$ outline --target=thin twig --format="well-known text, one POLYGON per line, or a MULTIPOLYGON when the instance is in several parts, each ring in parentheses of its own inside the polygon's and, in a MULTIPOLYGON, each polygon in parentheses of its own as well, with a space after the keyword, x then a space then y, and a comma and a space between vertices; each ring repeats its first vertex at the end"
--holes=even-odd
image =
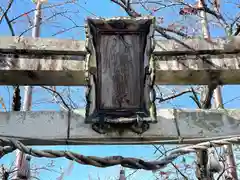
MULTIPOLYGON (((179 172, 182 177, 186 180, 188 180, 188 179, 176 166, 172 161, 171 164, 177 171, 178 172, 179 172)), ((165 155, 166 158, 167 155, 165 150, 165 153, 162 152, 157 146, 153 144, 153 145, 157 151, 158 151, 163 155, 165 155)))
MULTIPOLYGON (((57 16, 64 13, 68 13, 70 11, 63 11, 65 12, 60 12, 56 13, 49 17, 44 20, 41 21, 39 25, 43 24, 47 21, 48 21, 57 16)), ((30 30, 34 28, 35 26, 36 28, 36 25, 32 25, 34 26, 31 26, 27 29, 22 32, 19 36, 20 37, 26 33, 30 30)))
POLYGON ((67 28, 59 31, 53 34, 52 36, 55 36, 69 31, 76 28, 81 28, 79 27, 84 28, 84 26, 72 26, 74 27, 67 28))
POLYGON ((188 90, 181 92, 177 94, 175 94, 171 96, 165 98, 159 97, 155 98, 160 101, 157 102, 161 103, 165 101, 167 101, 175 98, 183 95, 187 93, 191 93, 193 91, 191 90, 188 90))
MULTIPOLYGON (((75 2, 75 0, 72 0, 68 1, 61 3, 51 5, 47 6, 41 7, 41 10, 51 8, 60 6, 73 3, 75 2)), ((11 23, 16 20, 27 14, 29 14, 37 10, 36 8, 35 8, 31 10, 23 13, 14 18, 10 20, 10 24, 11 23)))
POLYGON ((60 93, 52 89, 45 86, 40 86, 43 88, 49 91, 50 91, 58 96, 61 100, 64 106, 70 111, 71 109, 68 105, 63 98, 60 93))

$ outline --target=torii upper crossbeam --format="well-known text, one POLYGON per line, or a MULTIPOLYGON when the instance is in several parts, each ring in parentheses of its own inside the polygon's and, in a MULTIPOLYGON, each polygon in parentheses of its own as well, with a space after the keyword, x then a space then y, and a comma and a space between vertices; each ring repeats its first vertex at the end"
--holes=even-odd
MULTIPOLYGON (((84 61, 86 53, 84 41, 66 40, 41 38, 13 37, 0 37, 0 84, 5 85, 17 84, 22 85, 70 85, 72 86, 85 84, 84 75, 84 61)), ((156 42, 156 46, 154 52, 157 60, 156 65, 156 84, 208 84, 210 80, 209 75, 211 73, 218 77, 221 84, 237 84, 240 80, 240 64, 238 56, 240 49, 240 38, 236 37, 230 42, 220 39, 216 39, 211 42, 205 40, 193 39, 183 40, 183 45, 177 43, 171 40, 160 40, 156 42)))

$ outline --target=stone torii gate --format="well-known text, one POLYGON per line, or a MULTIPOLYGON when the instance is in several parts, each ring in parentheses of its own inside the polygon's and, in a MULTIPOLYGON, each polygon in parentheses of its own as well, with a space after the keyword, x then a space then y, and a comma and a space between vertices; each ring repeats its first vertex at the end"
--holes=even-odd
POLYGON ((172 40, 161 40, 155 41, 153 38, 154 18, 148 17, 135 18, 137 19, 127 18, 96 19, 88 19, 86 31, 87 37, 86 41, 65 40, 42 38, 12 37, 0 37, 0 85, 29 85, 88 86, 86 95, 87 103, 86 109, 70 112, 0 112, 0 135, 15 137, 26 145, 50 145, 79 144, 128 144, 177 143, 196 143, 213 138, 220 138, 224 136, 238 135, 240 131, 240 110, 234 109, 229 110, 171 109, 156 109, 154 85, 169 84, 181 85, 192 84, 204 85, 216 81, 220 84, 240 84, 240 63, 238 55, 240 48, 239 44, 240 40, 237 36, 228 42, 222 39, 215 39, 211 42, 197 39, 186 39, 180 44, 172 40))

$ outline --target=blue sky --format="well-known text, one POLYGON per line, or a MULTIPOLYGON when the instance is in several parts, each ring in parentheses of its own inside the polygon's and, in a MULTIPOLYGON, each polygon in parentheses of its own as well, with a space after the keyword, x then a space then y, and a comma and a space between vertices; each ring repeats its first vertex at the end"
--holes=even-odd
MULTIPOLYGON (((44 23, 41 28, 41 37, 52 37, 57 32, 62 31, 66 28, 72 27, 75 23, 80 26, 84 25, 84 19, 88 16, 93 16, 93 14, 103 17, 121 16, 125 16, 126 14, 120 7, 110 2, 110 0, 91 0, 85 1, 81 0, 79 6, 65 5, 63 10, 58 7, 57 11, 69 12, 65 13, 75 22, 72 22, 62 16, 56 17, 44 23)), ((148 160, 157 158, 159 154, 153 154, 155 150, 153 146, 149 145, 127 146, 86 146, 42 147, 34 147, 40 149, 58 149, 71 150, 85 155, 102 156, 118 155, 136 157, 148 160)), ((117 166, 103 169, 90 166, 86 166, 75 164, 70 176, 65 177, 66 180, 73 180, 77 179, 86 180, 91 176, 92 180, 97 179, 98 175, 101 180, 110 179, 116 179, 120 170, 120 166, 117 166)), ((59 105, 51 102, 46 102, 51 100, 51 96, 45 91, 37 87, 34 91, 33 106, 33 111, 48 110, 60 110, 59 105)), ((156 15, 164 17, 164 24, 170 24, 174 22, 180 22, 183 24, 191 24, 195 27, 197 19, 193 18, 186 18, 180 17, 176 11, 176 8, 170 9, 156 13, 156 15)), ((237 108, 239 105, 240 94, 238 91, 240 86, 224 86, 223 91, 224 102, 229 102, 225 104, 225 108, 237 108)), ((159 105, 159 108, 177 107, 180 108, 196 108, 195 104, 190 99, 187 94, 175 100, 159 105)), ((9 13, 10 19, 33 8, 34 4, 29 0, 17 0, 14 4, 9 13)), ((54 38, 61 38, 83 40, 85 39, 84 29, 82 26, 71 31, 54 36, 54 38)), ((84 107, 84 87, 71 88, 71 95, 76 101, 77 107, 84 107)), ((26 16, 15 21, 14 27, 16 34, 19 34, 29 26, 26 16)), ((0 89, 0 97, 3 97, 5 104, 9 107, 12 91, 11 87, 2 86, 0 89)), ((128 179, 149 180, 153 179, 152 172, 148 172, 141 170, 136 173, 128 179)), ((42 170, 39 176, 41 180, 54 180, 59 174, 42 170)), ((59 170, 59 168, 66 168, 69 163, 66 159, 54 159, 55 170, 59 170)), ((237 9, 230 4, 226 4, 222 9, 230 16, 237 13, 237 9)), ((32 162, 34 165, 43 166, 47 164, 51 160, 44 158, 34 158, 32 162)), ((0 36, 7 36, 11 35, 5 22, 0 25, 0 36)), ((223 30, 215 26, 211 26, 212 36, 223 36, 223 30)), ((11 163, 14 159, 14 153, 4 157, 0 161, 0 163, 11 163)), ((52 15, 52 9, 46 9, 43 13, 43 20, 52 15)), ((30 31, 23 35, 26 36, 31 36, 31 31, 30 31)), ((57 0, 49 0, 51 3, 61 2, 57 0)), ((0 5, 6 5, 6 2, 0 2, 0 5)), ((192 161, 192 156, 190 157, 186 161, 192 161)), ((140 7, 136 7, 140 11, 144 13, 140 7)), ((62 86, 58 91, 63 91, 62 86)), ((162 92, 167 92, 163 87, 162 92)), ((179 89, 185 89, 182 87, 176 87, 179 89)), ((131 173, 133 171, 128 170, 127 173, 131 173)), ((66 91, 63 93, 67 96, 66 91)), ((195 2, 193 1, 185 1, 188 2, 195 2)), ((29 15, 32 17, 33 13, 29 15)), ((169 145, 167 148, 171 148, 169 145)))

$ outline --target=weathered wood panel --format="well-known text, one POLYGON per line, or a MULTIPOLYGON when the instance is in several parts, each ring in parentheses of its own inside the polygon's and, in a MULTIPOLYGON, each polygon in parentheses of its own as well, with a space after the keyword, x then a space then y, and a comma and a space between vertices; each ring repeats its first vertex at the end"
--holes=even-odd
POLYGON ((100 52, 101 56, 100 63, 101 63, 99 68, 101 93, 100 100, 101 98, 101 108, 140 108, 141 86, 141 77, 140 72, 141 68, 140 49, 140 37, 137 35, 126 35, 122 36, 118 35, 102 35, 100 42, 100 52))
POLYGON ((86 32, 87 37, 86 42, 88 53, 86 57, 86 75, 88 82, 86 97, 87 101, 86 122, 95 122, 100 120, 109 121, 116 123, 118 121, 118 117, 130 118, 128 122, 136 118, 136 116, 149 116, 149 112, 146 105, 150 95, 144 96, 145 68, 149 63, 149 57, 152 51, 151 46, 154 22, 155 22, 153 17, 148 17, 146 18, 138 18, 138 20, 126 18, 114 18, 107 20, 103 18, 88 18, 86 32), (94 100, 96 100, 96 108, 92 110, 94 100), (89 76, 94 76, 94 82, 90 81, 89 76), (92 91, 96 91, 94 98, 93 95, 92 91))
POLYGON ((70 115, 66 112, 12 112, 0 113, 0 133, 2 136, 17 137, 24 140, 22 141, 29 145, 59 144, 64 145, 67 140, 69 144, 133 144, 172 143, 179 143, 179 139, 183 138, 182 143, 197 143, 212 137, 219 138, 226 136, 235 136, 239 135, 240 129, 240 110, 193 110, 185 109, 181 110, 165 109, 158 109, 158 123, 150 125, 150 129, 141 136, 126 130, 121 133, 114 131, 104 134, 99 134, 92 130, 90 125, 84 123, 84 109, 79 109, 70 115), (68 137, 68 127, 70 132, 68 137), (167 143, 166 140, 172 140, 167 143), (70 122, 69 127, 68 122, 70 122))

